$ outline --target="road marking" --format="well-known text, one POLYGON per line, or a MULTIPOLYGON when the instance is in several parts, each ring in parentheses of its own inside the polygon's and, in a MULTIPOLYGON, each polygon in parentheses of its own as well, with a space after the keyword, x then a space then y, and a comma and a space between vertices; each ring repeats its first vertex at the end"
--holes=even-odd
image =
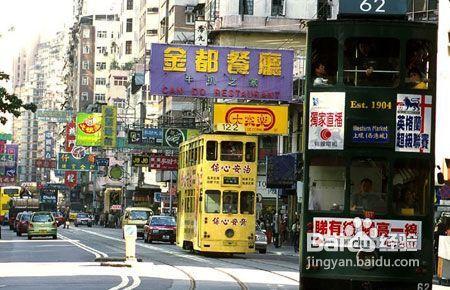
POLYGON ((79 242, 75 242, 60 234, 57 235, 64 241, 68 241, 72 244, 92 254, 97 258, 103 257, 107 257, 109 256, 105 253, 97 250, 79 242))
POLYGON ((118 285, 109 289, 110 290, 118 290, 122 289, 128 285, 129 281, 128 277, 126 275, 122 275, 120 276, 121 278, 121 283, 118 285))
POLYGON ((132 285, 131 285, 128 287, 123 290, 131 290, 137 288, 141 283, 140 277, 136 275, 133 275, 132 277, 133 281, 132 285))
POLYGON ((59 243, 64 242, 62 243, 74 241, 75 242, 79 242, 79 240, 66 239, 64 240, 55 240, 49 239, 51 240, 0 240, 0 243, 44 243, 59 243))

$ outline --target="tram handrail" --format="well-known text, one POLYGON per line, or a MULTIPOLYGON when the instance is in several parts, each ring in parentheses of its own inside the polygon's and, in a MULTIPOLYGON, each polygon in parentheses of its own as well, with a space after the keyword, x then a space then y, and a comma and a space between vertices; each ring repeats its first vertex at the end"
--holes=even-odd
MULTIPOLYGON (((374 70, 371 72, 376 73, 399 73, 399 71, 383 70, 374 70)), ((364 70, 356 69, 354 70, 344 70, 344 72, 362 72, 364 73, 368 70, 364 70)))

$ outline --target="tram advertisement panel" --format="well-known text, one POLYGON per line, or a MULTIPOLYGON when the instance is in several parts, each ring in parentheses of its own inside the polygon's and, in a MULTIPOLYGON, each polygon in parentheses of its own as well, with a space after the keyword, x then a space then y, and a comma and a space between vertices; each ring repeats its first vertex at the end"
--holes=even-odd
POLYGON ((397 94, 397 101, 396 126, 396 141, 395 150, 398 152, 430 153, 431 139, 432 95, 423 95, 397 94))
POLYGON ((309 113, 309 136, 308 147, 309 149, 324 150, 344 150, 345 106, 345 93, 341 92, 310 92, 309 113))

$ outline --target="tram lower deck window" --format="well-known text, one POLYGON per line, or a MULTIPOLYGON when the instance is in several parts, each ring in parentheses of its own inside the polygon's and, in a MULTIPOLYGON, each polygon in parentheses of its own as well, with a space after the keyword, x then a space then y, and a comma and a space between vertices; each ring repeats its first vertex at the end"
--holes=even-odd
POLYGON ((205 212, 208 213, 220 213, 220 195, 221 195, 220 191, 216 190, 207 190, 205 193, 205 212))
POLYGON ((236 191, 224 191, 223 194, 222 213, 230 213, 235 214, 237 213, 238 197, 238 192, 236 191))
POLYGON ((345 162, 343 158, 326 156, 320 156, 318 157, 313 157, 310 164, 309 171, 309 178, 310 182, 309 189, 309 201, 308 206, 309 210, 322 211, 343 211, 344 207, 345 187, 345 162))
POLYGON ((253 214, 254 212, 254 199, 255 195, 254 192, 250 191, 242 191, 240 195, 240 213, 243 214, 253 214))

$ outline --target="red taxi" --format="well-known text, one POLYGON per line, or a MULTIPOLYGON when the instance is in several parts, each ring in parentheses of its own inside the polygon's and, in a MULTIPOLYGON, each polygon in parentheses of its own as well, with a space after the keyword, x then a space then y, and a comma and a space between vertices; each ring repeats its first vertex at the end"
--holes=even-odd
POLYGON ((171 242, 169 243, 174 244, 176 239, 176 222, 174 217, 170 216, 151 216, 144 227, 144 241, 147 243, 151 243, 154 241, 171 242))

